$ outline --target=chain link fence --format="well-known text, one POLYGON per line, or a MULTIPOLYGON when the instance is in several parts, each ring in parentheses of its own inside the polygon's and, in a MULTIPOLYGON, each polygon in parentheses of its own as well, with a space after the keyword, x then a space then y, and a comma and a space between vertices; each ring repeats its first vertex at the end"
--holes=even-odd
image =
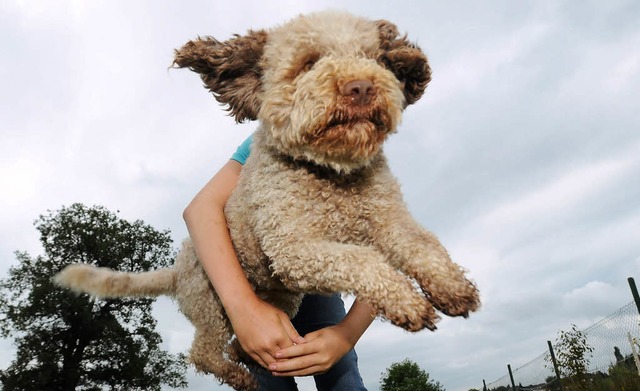
MULTIPOLYGON (((640 318, 638 305, 632 301, 600 321, 581 331, 586 338, 586 344, 593 349, 587 356, 589 360, 588 372, 596 376, 606 377, 615 365, 624 365, 638 373, 634 360, 633 347, 638 353, 638 343, 640 339, 640 318)), ((546 351, 522 366, 512 370, 510 366, 507 367, 511 372, 496 380, 486 384, 486 388, 480 388, 489 391, 500 391, 513 389, 512 383, 516 390, 528 391, 557 389, 557 380, 549 351, 546 351)), ((553 350, 557 351, 557 347, 553 344, 553 350)))

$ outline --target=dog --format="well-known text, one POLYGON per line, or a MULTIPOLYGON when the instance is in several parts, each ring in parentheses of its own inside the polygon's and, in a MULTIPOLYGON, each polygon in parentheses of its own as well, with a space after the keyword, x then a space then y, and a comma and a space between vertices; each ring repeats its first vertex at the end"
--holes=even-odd
MULTIPOLYGON (((233 244, 247 276, 258 296, 294 317, 304 293, 348 293, 371 305, 379 316, 408 331, 435 329, 439 312, 451 316, 466 316, 480 307, 478 287, 466 277, 466 271, 453 262, 437 238, 414 221, 404 204, 398 182, 390 172, 382 147, 386 139, 396 131, 404 109, 419 100, 432 76, 426 55, 389 21, 363 19, 347 13, 329 11, 300 16, 269 30, 253 30, 223 42, 210 37, 196 38, 175 52, 175 66, 199 73, 205 85, 238 122, 259 120, 250 155, 225 209, 233 244)), ((237 390, 254 390, 258 385, 244 365, 231 325, 197 258, 191 242, 185 239, 173 268, 141 273, 122 273, 80 264, 69 266, 55 277, 59 285, 100 297, 172 295, 197 331, 188 357, 198 370, 212 375, 237 390)))

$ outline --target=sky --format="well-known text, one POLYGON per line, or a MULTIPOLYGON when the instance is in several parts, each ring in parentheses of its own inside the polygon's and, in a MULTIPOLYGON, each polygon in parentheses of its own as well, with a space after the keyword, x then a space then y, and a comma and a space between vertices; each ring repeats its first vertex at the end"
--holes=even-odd
MULTIPOLYGON (((406 110, 401 126, 384 147, 393 172, 401 184, 406 203, 417 220, 440 238, 456 262, 464 266, 481 291, 483 307, 468 319, 444 319, 436 332, 409 333, 377 320, 357 344, 361 372, 369 391, 378 390, 380 376, 390 364, 408 358, 415 361, 449 391, 465 391, 504 376, 508 362, 515 369, 546 350, 546 342, 573 324, 585 328, 632 300, 626 277, 640 278, 640 23, 640 2, 634 1, 394 1, 188 1, 7 1, 0 2, 0 184, 0 279, 15 262, 14 250, 42 254, 33 222, 40 214, 76 203, 104 206, 130 220, 140 219, 160 230, 170 228, 176 247, 187 234, 181 213, 194 195, 256 127, 256 123, 234 124, 191 71, 170 69, 174 49, 198 36, 210 35, 222 40, 251 29, 272 27, 300 14, 327 9, 341 9, 372 19, 389 19, 426 51, 434 74, 424 98, 406 110)), ((187 352, 194 330, 168 298, 159 299, 154 310, 165 349, 174 353, 187 352)), ((227 390, 210 377, 189 373, 190 390, 227 390)), ((6 368, 14 356, 11 341, 0 341, 0 368, 6 368)), ((314 389, 311 379, 300 380, 301 391, 314 389)))

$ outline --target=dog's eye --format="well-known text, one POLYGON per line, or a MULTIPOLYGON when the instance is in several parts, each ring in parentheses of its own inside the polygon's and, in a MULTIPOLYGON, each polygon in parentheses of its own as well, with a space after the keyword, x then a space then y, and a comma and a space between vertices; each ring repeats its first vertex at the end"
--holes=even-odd
POLYGON ((292 81, 302 75, 311 70, 318 61, 320 59, 320 55, 316 53, 309 53, 300 57, 294 62, 292 67, 288 68, 288 72, 285 77, 288 80, 292 81))
POLYGON ((302 72, 307 72, 312 69, 313 66, 315 65, 316 61, 312 60, 308 60, 304 65, 302 69, 302 72))
POLYGON ((302 58, 300 62, 299 61, 300 66, 298 69, 298 74, 306 73, 306 72, 310 71, 317 62, 319 60, 320 56, 317 54, 310 54, 302 58))

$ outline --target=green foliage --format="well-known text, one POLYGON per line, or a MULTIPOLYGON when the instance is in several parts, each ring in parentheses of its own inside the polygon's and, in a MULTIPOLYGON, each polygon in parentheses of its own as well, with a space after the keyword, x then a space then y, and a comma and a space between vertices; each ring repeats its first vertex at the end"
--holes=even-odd
POLYGON ((35 222, 45 254, 34 258, 23 252, 16 252, 17 265, 10 268, 8 278, 0 281, 0 334, 12 338, 17 349, 15 360, 0 375, 3 390, 96 390, 101 389, 160 390, 162 383, 174 387, 185 387, 186 364, 181 356, 176 357, 160 350, 161 337, 155 330, 156 323, 151 314, 153 299, 125 299, 94 301, 86 295, 77 295, 53 285, 51 277, 69 263, 82 262, 125 271, 142 271, 170 265, 174 256, 168 231, 159 232, 140 221, 130 223, 101 207, 90 208, 79 203, 44 215, 35 222))
POLYGON ((392 364, 386 371, 381 379, 381 391, 446 391, 439 382, 429 380, 429 374, 423 370, 414 362, 408 359, 406 359, 401 362, 392 364))
POLYGON ((549 391, 559 391, 560 389, 560 385, 558 379, 554 376, 550 376, 545 379, 546 386, 546 390, 549 391))
POLYGON ((619 363, 609 368, 609 375, 614 387, 613 389, 628 390, 640 390, 640 376, 634 364, 630 365, 623 363, 619 363))
POLYGON ((557 361, 563 380, 563 384, 567 384, 566 390, 589 390, 589 385, 588 366, 593 350, 587 343, 586 335, 581 332, 574 323, 570 331, 560 331, 556 340, 555 353, 557 361))
POLYGON ((597 376, 594 380, 591 390, 595 391, 626 390, 640 390, 640 376, 634 363, 632 355, 622 356, 618 348, 614 346, 614 353, 617 362, 609 368, 608 375, 597 376))
POLYGON ((608 375, 601 372, 590 375, 590 383, 588 389, 590 391, 631 391, 640 390, 640 377, 637 371, 625 365, 614 365, 609 368, 608 375))

